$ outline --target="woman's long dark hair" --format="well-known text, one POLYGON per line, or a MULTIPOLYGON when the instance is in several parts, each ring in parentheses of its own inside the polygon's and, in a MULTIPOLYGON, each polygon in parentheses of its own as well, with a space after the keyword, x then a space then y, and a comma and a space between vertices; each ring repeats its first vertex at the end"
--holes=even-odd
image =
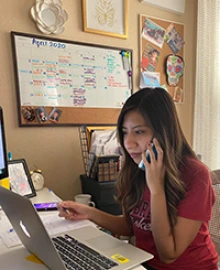
POLYGON ((151 127, 154 133, 154 137, 157 138, 164 153, 164 162, 166 170, 165 177, 165 189, 168 213, 171 226, 176 225, 177 215, 177 207, 179 203, 184 197, 186 190, 185 186, 180 177, 180 166, 184 165, 184 156, 190 156, 197 159, 197 157, 188 143, 182 131, 178 118, 174 103, 169 93, 162 88, 145 88, 138 91, 128 98, 122 109, 118 119, 117 128, 120 143, 123 150, 123 162, 117 183, 118 193, 118 200, 122 203, 125 216, 129 219, 129 215, 133 208, 139 204, 146 186, 145 173, 141 171, 132 159, 126 150, 124 145, 124 141, 122 129, 125 115, 132 110, 138 111, 144 118, 151 127))

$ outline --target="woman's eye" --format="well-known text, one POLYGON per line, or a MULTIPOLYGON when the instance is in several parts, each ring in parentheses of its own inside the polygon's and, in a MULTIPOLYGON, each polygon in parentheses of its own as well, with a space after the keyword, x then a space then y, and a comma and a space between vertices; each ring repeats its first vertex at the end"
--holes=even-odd
POLYGON ((134 132, 137 134, 143 134, 145 132, 141 130, 138 130, 134 132))

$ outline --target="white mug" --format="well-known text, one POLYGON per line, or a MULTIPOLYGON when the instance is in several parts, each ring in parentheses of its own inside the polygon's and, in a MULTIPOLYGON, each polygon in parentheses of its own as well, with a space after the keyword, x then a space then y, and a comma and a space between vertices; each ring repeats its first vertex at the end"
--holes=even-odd
POLYGON ((89 194, 79 194, 75 196, 75 202, 76 202, 87 205, 94 207, 95 207, 95 203, 92 201, 91 200, 91 195, 89 194))

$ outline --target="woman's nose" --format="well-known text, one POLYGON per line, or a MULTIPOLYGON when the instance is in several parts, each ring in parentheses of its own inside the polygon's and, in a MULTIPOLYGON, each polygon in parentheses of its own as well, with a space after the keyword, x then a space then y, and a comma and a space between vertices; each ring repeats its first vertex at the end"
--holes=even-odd
POLYGON ((132 134, 127 134, 125 139, 124 143, 127 149, 130 149, 134 147, 135 145, 136 147, 137 141, 136 143, 135 136, 132 134))

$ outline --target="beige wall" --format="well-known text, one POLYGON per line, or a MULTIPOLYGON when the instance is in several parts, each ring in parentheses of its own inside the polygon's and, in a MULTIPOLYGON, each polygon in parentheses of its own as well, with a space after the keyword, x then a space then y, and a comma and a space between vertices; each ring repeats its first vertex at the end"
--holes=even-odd
MULTIPOLYGON (((17 105, 17 100, 15 84, 10 36, 10 31, 17 31, 27 33, 40 34, 30 16, 30 9, 34 4, 35 0, 1 0, 0 23, 0 57, 1 61, 0 66, 0 104, 3 108, 4 112, 7 145, 8 151, 13 151, 13 159, 25 158, 29 167, 33 164, 37 166, 42 170, 45 177, 46 185, 51 188, 60 196, 64 199, 72 199, 75 195, 81 191, 79 175, 84 173, 78 131, 77 127, 37 128, 18 128, 17 105)), ((140 3, 139 0, 129 0, 129 38, 125 40, 86 33, 82 31, 82 12, 80 0, 63 0, 63 8, 67 11, 69 18, 65 25, 66 29, 64 33, 56 37, 70 40, 114 46, 133 49, 134 89, 138 90, 139 78, 139 14, 145 14, 163 19, 185 23, 185 38, 186 42, 185 51, 185 60, 186 64, 185 75, 185 103, 181 105, 177 105, 178 112, 183 129, 190 143, 192 142, 193 110, 195 75, 196 30, 197 0, 186 0, 186 12, 183 16, 156 9, 145 4, 140 3)))

